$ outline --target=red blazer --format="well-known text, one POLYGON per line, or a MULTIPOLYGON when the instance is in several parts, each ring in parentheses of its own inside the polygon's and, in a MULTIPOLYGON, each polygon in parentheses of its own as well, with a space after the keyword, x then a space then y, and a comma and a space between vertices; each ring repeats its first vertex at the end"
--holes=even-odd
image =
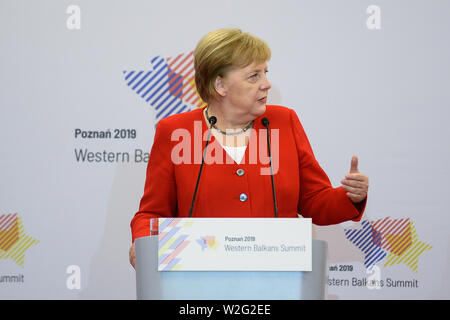
MULTIPOLYGON (((279 217, 311 217, 314 224, 321 225, 337 224, 349 220, 360 221, 367 200, 355 205, 346 195, 346 191, 341 188, 333 188, 327 176, 316 160, 304 130, 294 110, 285 107, 268 105, 265 114, 255 119, 252 134, 242 164, 236 164, 222 148, 213 135, 208 146, 206 159, 200 180, 192 217, 274 217, 274 210, 271 179, 269 174, 261 174, 261 169, 270 170, 267 154, 267 131, 260 121, 264 116, 270 120, 271 143, 277 204, 279 217)), ((132 239, 149 235, 149 217, 187 217, 189 212, 200 166, 202 154, 207 138, 208 128, 203 116, 203 107, 192 111, 167 117, 158 122, 148 164, 144 193, 138 210, 131 222, 132 239), (200 132, 204 134, 202 139, 200 132)))

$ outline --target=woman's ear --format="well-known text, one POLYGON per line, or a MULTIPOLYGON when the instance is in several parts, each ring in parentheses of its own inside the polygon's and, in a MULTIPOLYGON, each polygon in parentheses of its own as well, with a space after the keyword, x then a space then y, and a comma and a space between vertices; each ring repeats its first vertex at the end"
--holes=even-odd
POLYGON ((224 79, 220 76, 217 76, 215 79, 214 83, 214 87, 217 93, 222 97, 226 96, 227 91, 225 87, 224 79))

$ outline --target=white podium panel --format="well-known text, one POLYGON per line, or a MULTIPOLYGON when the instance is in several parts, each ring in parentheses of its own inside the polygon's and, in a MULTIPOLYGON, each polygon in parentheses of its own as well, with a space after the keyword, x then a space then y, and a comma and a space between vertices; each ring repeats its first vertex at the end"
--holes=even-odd
POLYGON ((212 218, 159 218, 158 223, 158 231, 159 239, 158 254, 159 262, 158 271, 300 271, 311 271, 311 253, 312 221, 308 218, 212 218))

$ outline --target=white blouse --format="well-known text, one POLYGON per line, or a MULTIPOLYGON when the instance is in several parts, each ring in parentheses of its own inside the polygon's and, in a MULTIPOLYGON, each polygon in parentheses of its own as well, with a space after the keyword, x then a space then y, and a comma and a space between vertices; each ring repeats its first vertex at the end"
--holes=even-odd
POLYGON ((243 158, 244 157, 247 146, 231 147, 233 146, 222 146, 223 148, 232 159, 239 165, 243 158))

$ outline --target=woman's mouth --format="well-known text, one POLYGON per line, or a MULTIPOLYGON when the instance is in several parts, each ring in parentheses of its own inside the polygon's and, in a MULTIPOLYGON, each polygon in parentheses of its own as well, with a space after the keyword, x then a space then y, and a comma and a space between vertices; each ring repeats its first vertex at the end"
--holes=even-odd
POLYGON ((266 103, 267 101, 267 97, 264 97, 257 100, 262 103, 266 103))

